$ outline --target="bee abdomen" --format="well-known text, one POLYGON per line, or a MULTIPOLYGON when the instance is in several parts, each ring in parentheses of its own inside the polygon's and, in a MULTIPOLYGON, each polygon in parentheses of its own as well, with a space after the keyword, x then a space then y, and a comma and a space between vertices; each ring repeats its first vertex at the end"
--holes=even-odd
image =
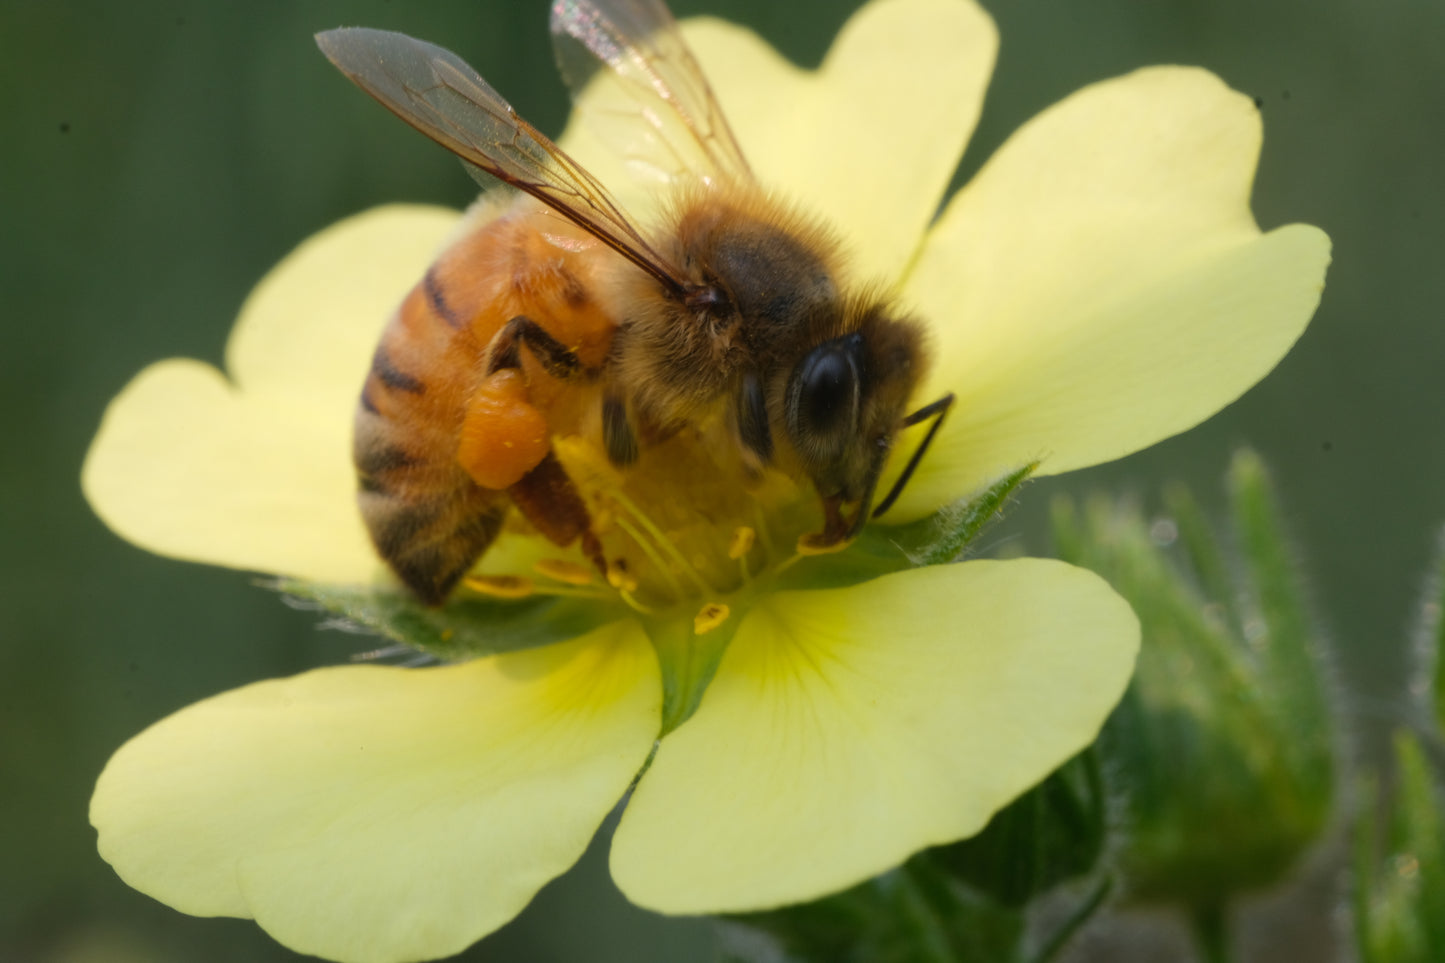
POLYGON ((394 443, 396 431, 383 418, 366 410, 364 400, 357 418, 354 458, 358 476, 358 504, 374 545, 399 578, 426 604, 438 605, 490 545, 500 530, 508 505, 504 494, 480 488, 453 463, 441 458, 430 458, 416 450, 394 443))
POLYGON ((439 605, 495 539, 501 528, 506 506, 488 498, 468 499, 460 490, 438 500, 406 502, 375 495, 364 491, 358 496, 376 548, 403 582, 427 605, 439 605))
MULTIPOLYGON (((426 394, 426 386, 420 379, 400 369, 392 362, 385 341, 376 348, 373 358, 371 376, 389 390, 414 395, 426 394)), ((369 388, 371 379, 367 379, 369 388)))

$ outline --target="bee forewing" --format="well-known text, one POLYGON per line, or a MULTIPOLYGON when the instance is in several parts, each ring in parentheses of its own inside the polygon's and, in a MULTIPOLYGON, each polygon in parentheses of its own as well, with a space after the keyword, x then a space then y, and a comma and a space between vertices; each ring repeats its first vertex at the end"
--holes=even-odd
POLYGON ((558 65, 590 129, 623 159, 634 174, 654 186, 696 177, 708 182, 720 176, 751 179, 750 169, 712 90, 666 6, 659 0, 554 0, 550 27, 558 65))
POLYGON ((685 284, 680 272, 654 251, 596 178, 517 114, 510 105, 465 62, 446 49, 398 33, 364 28, 341 28, 317 34, 316 40, 323 53, 356 84, 412 126, 483 172, 531 195, 598 238, 676 292, 685 284))

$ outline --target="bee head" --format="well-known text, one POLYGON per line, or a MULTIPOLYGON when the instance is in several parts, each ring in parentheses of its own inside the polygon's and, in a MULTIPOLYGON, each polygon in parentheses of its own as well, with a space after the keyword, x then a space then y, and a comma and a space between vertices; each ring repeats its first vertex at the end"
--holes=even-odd
POLYGON ((906 413, 908 402, 923 373, 924 357, 921 331, 915 323, 895 317, 880 304, 865 308, 856 324, 846 333, 815 344, 793 367, 786 384, 783 406, 783 425, 792 448, 823 501, 827 520, 822 543, 832 544, 854 536, 868 516, 877 483, 900 427, 914 423, 906 413), (851 518, 844 518, 844 507, 853 507, 851 518))

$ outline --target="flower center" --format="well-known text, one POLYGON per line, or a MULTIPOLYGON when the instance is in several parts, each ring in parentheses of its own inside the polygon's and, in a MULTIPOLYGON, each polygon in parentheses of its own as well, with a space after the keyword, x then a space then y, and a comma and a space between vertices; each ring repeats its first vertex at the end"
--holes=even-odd
MULTIPOLYGON (((699 635, 725 623, 731 609, 729 601, 747 592, 760 579, 793 563, 799 538, 819 528, 821 514, 810 491, 775 470, 760 470, 746 463, 737 444, 721 426, 685 425, 667 438, 648 445, 635 463, 622 470, 611 464, 597 444, 579 435, 555 438, 552 447, 587 506, 607 565, 605 577, 576 558, 546 558, 533 565, 531 572, 473 577, 466 585, 485 594, 518 596, 534 593, 614 592, 622 601, 643 615, 690 616, 699 635)), ((516 512, 512 525, 527 525, 516 512)))

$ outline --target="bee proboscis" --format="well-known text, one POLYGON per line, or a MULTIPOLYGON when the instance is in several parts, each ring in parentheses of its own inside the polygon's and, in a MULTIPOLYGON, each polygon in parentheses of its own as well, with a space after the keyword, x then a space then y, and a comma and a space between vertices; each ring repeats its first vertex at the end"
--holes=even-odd
POLYGON ((458 156, 468 167, 517 190, 510 199, 488 201, 405 299, 383 334, 359 401, 354 444, 361 510, 380 555, 423 601, 438 605, 493 542, 513 507, 558 546, 576 543, 599 570, 608 566, 585 504, 551 446, 559 433, 592 431, 611 462, 624 471, 646 446, 701 418, 723 419, 745 463, 810 483, 820 497, 824 526, 809 539, 817 550, 842 544, 895 499, 952 404, 951 394, 907 413, 927 360, 921 328, 882 296, 847 280, 839 246, 826 226, 773 197, 759 185, 672 16, 660 0, 554 0, 550 27, 563 74, 582 104, 592 83, 607 85, 613 127, 631 130, 669 192, 661 225, 642 231, 592 175, 523 119, 467 63, 439 47, 396 33, 351 27, 318 34, 320 48, 347 76, 408 123, 458 156), (875 489, 898 431, 931 418, 933 423, 888 495, 874 505, 875 489))

